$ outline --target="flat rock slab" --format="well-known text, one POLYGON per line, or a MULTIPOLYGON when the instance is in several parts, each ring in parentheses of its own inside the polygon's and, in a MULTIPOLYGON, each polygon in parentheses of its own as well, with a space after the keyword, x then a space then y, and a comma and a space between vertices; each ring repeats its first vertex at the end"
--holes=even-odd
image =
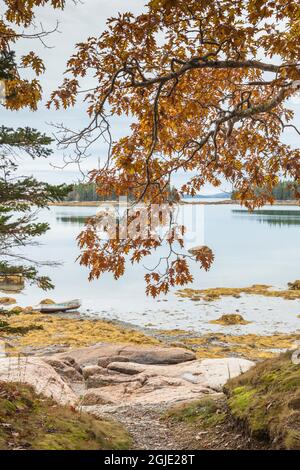
POLYGON ((30 358, 26 357, 17 358, 13 357, 7 357, 3 358, 0 358, 0 381, 9 382, 25 383, 32 386, 38 394, 42 394, 47 397, 51 398, 58 403, 63 405, 67 404, 74 405, 78 399, 76 395, 67 384, 54 369, 54 368, 39 358, 31 357, 30 358))
POLYGON ((220 393, 227 380, 245 372, 255 364, 251 361, 238 358, 208 359, 202 360, 196 359, 193 353, 182 348, 168 348, 154 346, 148 347, 103 343, 91 347, 69 350, 67 352, 45 357, 0 358, 0 381, 25 383, 33 386, 37 393, 43 394, 61 404, 75 404, 95 414, 102 412, 111 412, 125 406, 171 406, 176 403, 199 398, 205 394, 220 393))
POLYGON ((201 359, 173 365, 158 365, 138 364, 131 362, 113 362, 108 365, 107 369, 111 372, 118 372, 123 374, 134 375, 141 373, 149 375, 156 375, 168 377, 175 377, 191 383, 200 383, 207 387, 220 390, 225 383, 231 378, 235 377, 247 371, 254 363, 248 360, 239 358, 222 358, 220 359, 201 359))
POLYGON ((198 360, 172 365, 160 365, 138 364, 130 362, 116 362, 110 363, 105 376, 97 376, 94 381, 89 378, 91 382, 90 387, 83 395, 82 406, 101 406, 103 410, 138 404, 145 405, 163 403, 173 404, 182 401, 196 399, 205 394, 220 392, 228 379, 235 377, 246 371, 255 364, 251 361, 238 358, 226 358, 222 359, 214 359, 198 360), (101 387, 100 383, 107 384, 101 387))
POLYGON ((140 364, 165 364, 167 365, 180 363, 194 360, 196 357, 194 353, 183 348, 152 346, 141 346, 105 343, 100 343, 89 347, 69 350, 64 353, 60 353, 55 355, 56 358, 72 357, 80 365, 98 365, 106 367, 111 362, 116 362, 117 357, 120 356, 122 361, 128 361, 140 364))
POLYGON ((209 384, 210 388, 221 389, 229 379, 236 377, 240 375, 250 369, 255 363, 251 361, 245 359, 237 358, 222 358, 220 359, 208 359, 202 360, 198 370, 200 371, 202 375, 209 384))

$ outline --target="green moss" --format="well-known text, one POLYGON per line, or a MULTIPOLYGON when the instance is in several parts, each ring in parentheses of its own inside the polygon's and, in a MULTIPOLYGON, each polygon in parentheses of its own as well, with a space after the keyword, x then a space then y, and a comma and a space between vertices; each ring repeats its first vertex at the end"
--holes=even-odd
POLYGON ((228 397, 228 405, 232 416, 246 427, 250 433, 256 437, 266 438, 275 443, 278 448, 293 449, 300 448, 299 432, 300 426, 300 366, 292 362, 290 353, 285 353, 276 358, 265 361, 252 368, 246 373, 228 382, 224 388, 224 390, 228 397))
POLYGON ((128 449, 132 443, 126 431, 117 423, 103 419, 96 419, 86 413, 80 413, 69 407, 58 405, 50 399, 36 395, 33 389, 26 385, 6 383, 0 383, 0 445, 1 450, 14 448, 50 450, 75 450, 128 449), (3 422, 6 426, 1 426, 3 422))
POLYGON ((242 414, 246 411, 250 410, 252 403, 253 396, 255 395, 255 389, 249 389, 246 387, 238 387, 234 389, 233 388, 233 392, 232 397, 229 402, 230 402, 231 408, 234 413, 238 416, 242 416, 242 414))
POLYGON ((262 382, 266 383, 267 384, 275 383, 277 378, 278 374, 277 372, 268 372, 270 373, 263 374, 261 378, 262 382))
POLYGON ((167 411, 167 412, 164 416, 165 419, 170 419, 174 421, 181 422, 185 422, 199 425, 199 427, 204 428, 212 427, 222 423, 225 420, 226 414, 216 401, 210 398, 204 398, 199 400, 191 402, 176 406, 167 411))

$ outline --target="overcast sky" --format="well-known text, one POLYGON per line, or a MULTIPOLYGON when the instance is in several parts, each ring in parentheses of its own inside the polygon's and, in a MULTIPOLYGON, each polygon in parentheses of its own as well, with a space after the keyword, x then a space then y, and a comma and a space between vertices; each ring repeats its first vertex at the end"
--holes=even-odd
MULTIPOLYGON (((107 18, 117 16, 118 12, 131 11, 135 13, 143 12, 145 0, 131 0, 127 2, 123 0, 85 0, 75 5, 70 1, 63 12, 46 7, 37 9, 37 25, 40 20, 46 30, 52 30, 58 19, 60 33, 54 33, 46 39, 47 45, 52 48, 44 48, 39 41, 24 41, 16 50, 23 53, 30 50, 35 50, 43 59, 47 69, 45 75, 41 78, 44 94, 44 103, 50 94, 61 82, 67 59, 73 54, 75 44, 84 40, 89 36, 99 36, 104 29, 107 18)), ((55 123, 64 122, 68 127, 81 129, 88 120, 81 106, 65 111, 47 110, 42 102, 37 112, 30 112, 26 110, 13 112, 0 109, 2 125, 15 127, 22 126, 30 126, 51 134, 53 130, 49 123, 55 123)), ((53 182, 74 181, 78 176, 76 169, 69 167, 63 170, 54 170, 49 166, 50 162, 46 160, 33 162, 26 159, 23 165, 22 172, 28 174, 33 174, 39 178, 53 182)), ((115 123, 114 137, 118 137, 127 133, 129 122, 125 117, 115 123)), ((92 156, 88 163, 90 169, 96 166, 98 156, 105 154, 105 147, 100 142, 97 151, 97 156, 92 156)), ((287 131, 284 140, 295 146, 299 137, 293 131, 287 131)), ((51 164, 60 165, 62 161, 62 153, 56 150, 51 158, 51 164)), ((292 109, 298 109, 296 119, 299 124, 300 116, 299 110, 300 98, 293 98, 292 109)), ((177 178, 177 183, 185 178, 180 174, 177 178)), ((216 192, 216 189, 206 188, 206 192, 216 192)), ((225 183, 223 189, 230 189, 225 183)), ((0 14, 4 8, 0 6, 0 14)))

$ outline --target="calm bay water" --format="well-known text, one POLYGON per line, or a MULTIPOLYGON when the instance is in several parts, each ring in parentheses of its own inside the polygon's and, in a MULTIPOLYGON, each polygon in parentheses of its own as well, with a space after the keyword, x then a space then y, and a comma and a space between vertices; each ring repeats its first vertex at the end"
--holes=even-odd
MULTIPOLYGON (((41 240, 42 245, 30 247, 30 255, 36 259, 58 261, 62 263, 59 267, 43 267, 41 273, 50 275, 55 285, 55 289, 45 294, 34 286, 29 286, 21 293, 16 296, 21 305, 34 305, 46 296, 58 301, 81 298, 83 303, 81 312, 90 316, 120 320, 144 327, 148 326, 167 329, 173 328, 190 329, 198 332, 219 331, 238 333, 258 332, 263 334, 278 331, 294 331, 300 329, 300 308, 299 301, 291 301, 275 298, 256 297, 243 295, 240 299, 228 298, 208 303, 203 301, 195 302, 188 300, 182 301, 171 292, 168 296, 156 300, 145 297, 144 270, 142 265, 133 267, 129 263, 124 277, 116 281, 107 273, 98 281, 87 282, 88 270, 75 261, 79 253, 75 238, 83 227, 84 220, 96 212, 96 207, 53 207, 48 211, 41 212, 41 219, 49 222, 51 229, 41 240), (253 323, 243 326, 224 327, 209 324, 209 320, 217 318, 224 313, 234 313, 237 311, 253 323)), ((199 288, 226 287, 240 287, 260 283, 269 284, 278 288, 285 288, 287 283, 300 278, 300 207, 287 206, 267 207, 251 214, 234 205, 193 205, 192 209, 202 222, 201 234, 189 242, 189 246, 205 243, 213 249, 215 256, 214 265, 207 274, 196 265, 191 266, 195 281, 188 287, 199 288)), ((147 258, 145 264, 149 267, 154 266, 164 250, 147 258)), ((187 224, 191 223, 189 215, 187 224)))

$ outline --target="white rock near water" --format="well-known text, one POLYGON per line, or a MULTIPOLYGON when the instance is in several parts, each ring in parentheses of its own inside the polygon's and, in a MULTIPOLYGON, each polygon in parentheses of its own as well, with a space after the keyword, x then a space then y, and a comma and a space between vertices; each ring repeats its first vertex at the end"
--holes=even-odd
POLYGON ((70 350, 66 352, 45 357, 4 358, 0 359, 0 381, 22 382, 32 385, 36 390, 62 404, 77 404, 94 413, 104 412, 128 405, 151 405, 160 404, 171 405, 175 403, 198 398, 206 394, 220 392, 228 379, 235 377, 244 372, 254 365, 253 361, 237 358, 209 359, 196 359, 194 353, 182 348, 166 348, 158 346, 140 346, 102 343, 94 346, 78 349, 70 350))

